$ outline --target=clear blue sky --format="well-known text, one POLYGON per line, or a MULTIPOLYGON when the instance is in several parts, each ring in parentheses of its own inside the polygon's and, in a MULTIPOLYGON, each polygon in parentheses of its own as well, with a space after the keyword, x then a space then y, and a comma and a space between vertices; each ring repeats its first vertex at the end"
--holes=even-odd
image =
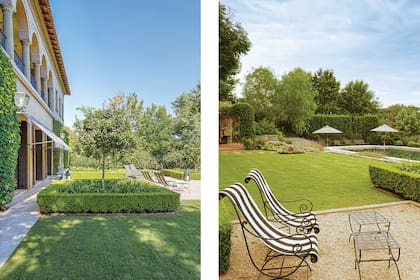
POLYGON ((134 92, 149 106, 153 103, 165 106, 169 112, 172 112, 171 104, 181 93, 190 91, 200 80, 200 0, 163 0, 143 1, 131 0, 121 1, 99 0, 75 0, 67 1, 51 0, 50 2, 71 91, 71 96, 65 96, 65 125, 71 127, 75 119, 76 108, 85 105, 99 107, 108 99, 120 92, 129 93, 134 92))
MULTIPOLYGON (((313 1, 297 0, 267 0, 261 1, 223 0, 221 1, 232 9, 236 20, 240 22, 247 32, 252 43, 251 51, 242 58, 242 70, 239 76, 241 79, 255 67, 264 66, 271 67, 279 77, 299 66, 308 71, 313 72, 320 68, 333 70, 342 87, 351 80, 359 79, 368 83, 384 108, 395 103, 420 106, 420 1, 382 0, 344 1, 326 0, 313 1)), ((241 90, 240 85, 237 90, 238 95, 241 90)))

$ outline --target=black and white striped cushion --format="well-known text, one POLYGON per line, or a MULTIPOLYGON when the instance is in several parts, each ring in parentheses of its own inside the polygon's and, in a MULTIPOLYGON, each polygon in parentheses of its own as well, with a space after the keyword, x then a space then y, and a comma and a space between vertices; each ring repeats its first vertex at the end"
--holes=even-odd
POLYGON ((271 190, 267 182, 262 174, 258 169, 255 168, 250 171, 244 181, 247 182, 251 179, 255 181, 261 193, 265 198, 271 209, 280 221, 284 223, 293 227, 302 227, 310 229, 315 228, 319 229, 319 225, 316 217, 313 213, 309 212, 299 213, 295 213, 290 211, 282 205, 274 195, 271 190))

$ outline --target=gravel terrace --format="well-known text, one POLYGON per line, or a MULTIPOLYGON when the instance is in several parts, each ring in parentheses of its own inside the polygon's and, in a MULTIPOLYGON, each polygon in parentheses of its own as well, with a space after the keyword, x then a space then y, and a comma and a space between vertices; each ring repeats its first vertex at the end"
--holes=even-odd
MULTIPOLYGON (((401 279, 408 280, 420 279, 420 244, 418 236, 420 232, 420 204, 409 201, 391 203, 380 205, 330 210, 317 212, 321 231, 318 235, 319 239, 319 261, 314 264, 310 263, 312 270, 309 274, 309 279, 324 280, 341 279, 359 279, 358 270, 354 269, 355 259, 353 241, 349 242, 350 227, 348 221, 348 213, 369 210, 376 210, 391 221, 390 231, 401 247, 401 255, 398 265, 400 271, 401 279)), ((219 276, 219 280, 248 279, 258 279, 258 271, 252 266, 247 253, 240 226, 236 223, 233 227, 232 240, 231 263, 228 273, 219 276)), ((362 262, 360 266, 362 279, 398 279, 397 271, 392 261, 388 270, 388 262, 362 262)), ((302 268, 292 275, 289 279, 306 279, 306 269, 302 268)), ((261 259, 265 256, 266 250, 262 244, 254 238, 252 244, 257 249, 261 248, 261 259)), ((269 279, 264 276, 259 279, 269 279)))

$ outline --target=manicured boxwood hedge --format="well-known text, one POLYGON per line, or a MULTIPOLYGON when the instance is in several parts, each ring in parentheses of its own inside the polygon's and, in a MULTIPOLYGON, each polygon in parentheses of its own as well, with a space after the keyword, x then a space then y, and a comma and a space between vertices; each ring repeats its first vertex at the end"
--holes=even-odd
MULTIPOLYGON (((163 175, 182 180, 184 179, 184 170, 168 169, 162 169, 163 175)), ((193 180, 200 180, 201 176, 199 172, 191 172, 190 175, 190 179, 193 180)))
POLYGON ((232 230, 231 217, 229 214, 228 209, 225 205, 227 198, 223 199, 219 202, 219 273, 224 273, 228 271, 230 264, 231 240, 231 234, 232 230))
POLYGON ((51 213, 55 212, 70 213, 114 213, 127 212, 146 213, 169 212, 177 210, 180 204, 180 194, 168 190, 159 186, 154 186, 160 190, 156 192, 134 193, 68 193, 58 192, 58 188, 66 181, 64 180, 55 182, 39 193, 37 197, 37 203, 41 213, 51 213))
POLYGON ((349 115, 337 115, 333 114, 329 115, 317 114, 310 119, 309 124, 309 128, 305 136, 310 137, 314 137, 312 131, 316 130, 326 125, 329 125, 342 131, 344 133, 337 135, 344 138, 353 139, 363 139, 367 141, 369 136, 372 134, 371 129, 376 127, 379 125, 379 121, 378 116, 374 115, 351 116, 349 115))
POLYGON ((386 167, 369 166, 369 170, 371 181, 374 185, 385 189, 390 190, 402 196, 407 199, 415 200, 420 202, 420 175, 412 172, 403 171, 394 166, 386 167))

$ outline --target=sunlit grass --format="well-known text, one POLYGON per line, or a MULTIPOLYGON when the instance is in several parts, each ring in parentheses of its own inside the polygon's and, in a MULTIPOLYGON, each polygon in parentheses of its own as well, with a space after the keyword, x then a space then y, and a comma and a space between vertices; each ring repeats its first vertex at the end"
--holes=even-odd
POLYGON ((314 205, 314 210, 320 210, 391 202, 400 200, 394 196, 387 195, 372 188, 368 171, 369 164, 382 165, 389 164, 372 160, 329 153, 317 153, 290 155, 281 155, 273 152, 261 151, 227 151, 219 153, 219 190, 224 188, 235 182, 241 182, 246 186, 256 201, 261 207, 261 201, 257 186, 253 183, 245 184, 244 179, 251 168, 257 168, 261 170, 277 198, 284 200, 304 197, 310 199, 314 205))
POLYGON ((77 216, 43 217, 35 225, 11 257, 0 270, 0 279, 199 279, 200 275, 200 201, 183 201, 179 213, 175 215, 161 215, 151 216, 129 215, 77 216))

